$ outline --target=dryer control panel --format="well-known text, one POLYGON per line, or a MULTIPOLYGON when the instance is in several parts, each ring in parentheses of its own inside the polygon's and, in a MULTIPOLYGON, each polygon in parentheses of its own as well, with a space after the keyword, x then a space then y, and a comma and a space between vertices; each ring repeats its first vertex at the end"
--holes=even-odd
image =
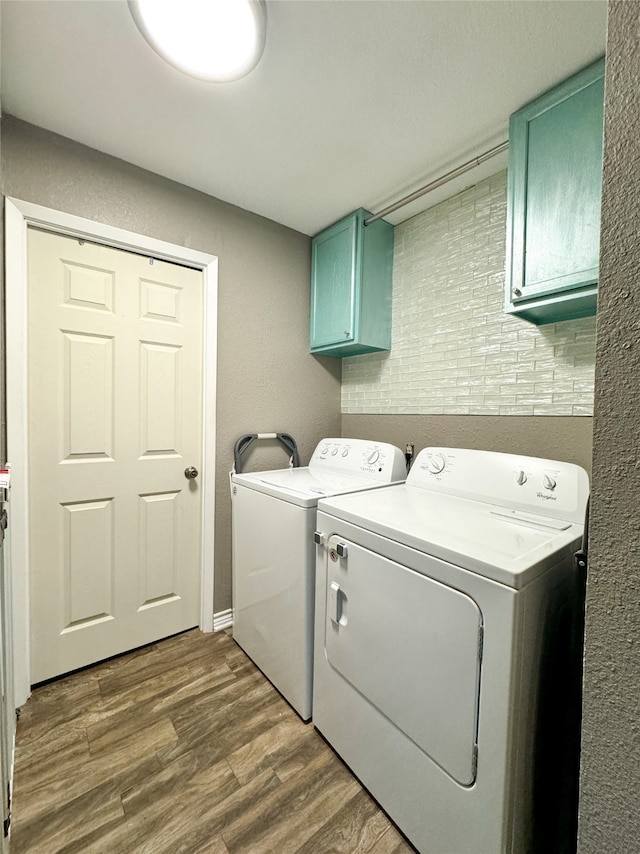
POLYGON ((407 484, 439 492, 484 502, 512 511, 521 511, 583 524, 589 489, 588 475, 583 469, 575 464, 546 459, 479 450, 431 447, 423 449, 418 455, 407 479, 407 484))
POLYGON ((406 480, 406 461, 404 455, 400 449, 390 444, 359 439, 335 438, 328 438, 321 441, 316 448, 309 463, 309 468, 312 473, 329 471, 363 477, 381 482, 391 483, 406 480))

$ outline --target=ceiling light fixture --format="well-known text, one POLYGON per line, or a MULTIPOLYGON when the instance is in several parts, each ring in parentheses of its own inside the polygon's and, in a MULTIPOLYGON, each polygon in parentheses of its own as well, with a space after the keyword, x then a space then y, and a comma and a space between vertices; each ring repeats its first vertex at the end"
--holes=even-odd
POLYGON ((207 81, 224 82, 238 79, 251 71, 258 62, 263 52, 266 32, 266 10, 264 0, 129 0, 130 11, 139 29, 152 48, 163 58, 177 68, 190 75, 207 81))

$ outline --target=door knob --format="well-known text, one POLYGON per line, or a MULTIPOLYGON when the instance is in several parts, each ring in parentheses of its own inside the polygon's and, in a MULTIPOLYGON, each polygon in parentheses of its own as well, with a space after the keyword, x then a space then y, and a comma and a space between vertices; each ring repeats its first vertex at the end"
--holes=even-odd
POLYGON ((185 468, 184 474, 186 479, 195 479, 199 473, 197 468, 193 466, 188 466, 190 467, 185 468))

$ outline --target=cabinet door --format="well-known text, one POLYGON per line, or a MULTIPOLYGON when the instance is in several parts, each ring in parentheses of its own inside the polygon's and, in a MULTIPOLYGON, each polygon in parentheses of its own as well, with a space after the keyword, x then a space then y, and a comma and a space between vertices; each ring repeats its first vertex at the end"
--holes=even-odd
POLYGON ((507 310, 526 312, 535 308, 530 301, 558 295, 558 302, 542 302, 538 315, 529 318, 537 322, 545 322, 595 313, 595 286, 598 276, 603 129, 604 61, 599 61, 515 113, 510 122, 509 203, 507 257, 507 310))
POLYGON ((357 278, 359 221, 354 215, 343 220, 316 237, 313 242, 312 257, 311 343, 311 349, 328 345, 345 343, 353 340, 355 333, 355 291, 357 278))

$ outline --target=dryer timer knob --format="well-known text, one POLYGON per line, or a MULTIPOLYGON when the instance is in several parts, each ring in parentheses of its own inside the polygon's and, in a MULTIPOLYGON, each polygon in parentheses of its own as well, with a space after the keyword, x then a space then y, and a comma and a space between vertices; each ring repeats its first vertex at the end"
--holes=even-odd
POLYGON ((438 454, 430 458, 428 462, 428 468, 430 472, 434 474, 439 474, 445 469, 446 463, 445 459, 442 455, 438 454))

